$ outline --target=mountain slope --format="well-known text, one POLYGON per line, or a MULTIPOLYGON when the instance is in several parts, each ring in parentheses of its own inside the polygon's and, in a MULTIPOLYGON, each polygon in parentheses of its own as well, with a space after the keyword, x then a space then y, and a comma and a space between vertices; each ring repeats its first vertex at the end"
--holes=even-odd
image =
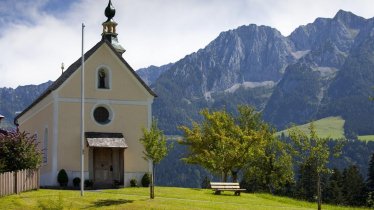
POLYGON ((39 85, 32 85, 20 86, 15 89, 11 88, 0 88, 0 114, 4 115, 5 119, 1 127, 14 127, 13 120, 17 112, 21 111, 27 107, 34 100, 53 82, 49 81, 39 85))

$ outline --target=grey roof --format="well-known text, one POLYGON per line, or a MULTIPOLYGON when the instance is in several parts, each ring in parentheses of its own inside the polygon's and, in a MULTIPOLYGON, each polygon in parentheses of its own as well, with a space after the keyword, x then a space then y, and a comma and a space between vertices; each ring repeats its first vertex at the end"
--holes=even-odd
POLYGON ((96 147, 115 148, 127 148, 128 146, 126 142, 122 133, 111 133, 93 132, 85 132, 85 136, 89 147, 96 147))
POLYGON ((4 116, 0 114, 0 119, 5 118, 4 116))
MULTIPOLYGON (((63 84, 81 65, 81 57, 74 62, 74 63, 69 66, 67 70, 63 72, 61 76, 54 82, 35 100, 25 109, 19 114, 15 117, 14 122, 17 126, 17 120, 34 106, 47 96, 53 91, 55 90, 63 84)), ((115 54, 130 71, 135 77, 152 96, 157 97, 157 96, 146 84, 138 75, 133 69, 123 58, 116 50, 108 41, 102 39, 102 40, 84 54, 84 56, 85 62, 102 44, 107 44, 110 48, 115 54)))

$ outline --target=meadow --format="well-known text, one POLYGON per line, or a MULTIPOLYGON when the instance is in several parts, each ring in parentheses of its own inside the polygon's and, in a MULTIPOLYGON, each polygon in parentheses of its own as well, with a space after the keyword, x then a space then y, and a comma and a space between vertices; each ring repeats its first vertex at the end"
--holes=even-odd
MULTIPOLYGON (((0 209, 136 209, 154 209, 152 210, 161 209, 167 210, 176 209, 180 210, 201 209, 219 209, 217 210, 232 209, 270 210, 287 209, 317 209, 316 203, 301 201, 289 198, 260 193, 242 193, 241 196, 234 196, 232 192, 224 192, 220 195, 214 195, 211 189, 198 189, 167 187, 156 187, 155 196, 154 200, 149 199, 149 188, 129 188, 89 191, 85 191, 84 196, 81 198, 79 190, 60 190, 42 189, 34 191, 25 192, 18 195, 13 195, 0 198, 0 209)), ((334 209, 338 210, 359 209, 366 209, 364 208, 358 208, 323 205, 323 209, 334 209)))

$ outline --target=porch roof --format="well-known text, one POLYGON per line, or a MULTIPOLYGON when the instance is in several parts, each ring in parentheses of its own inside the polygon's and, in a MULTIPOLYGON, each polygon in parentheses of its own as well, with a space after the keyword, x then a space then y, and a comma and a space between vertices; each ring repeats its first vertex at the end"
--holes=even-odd
POLYGON ((97 147, 116 148, 127 148, 128 146, 122 133, 113 133, 93 132, 85 132, 85 136, 89 147, 97 147))

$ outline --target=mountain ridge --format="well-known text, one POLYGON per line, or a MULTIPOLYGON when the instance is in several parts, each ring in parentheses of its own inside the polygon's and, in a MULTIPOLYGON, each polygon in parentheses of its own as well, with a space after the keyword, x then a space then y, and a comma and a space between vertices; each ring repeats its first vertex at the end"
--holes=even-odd
POLYGON ((374 84, 370 79, 374 77, 373 66, 374 47, 372 43, 374 18, 366 19, 344 10, 339 10, 333 18, 317 18, 311 23, 298 27, 288 36, 284 36, 276 29, 268 26, 246 25, 222 32, 202 49, 188 55, 176 62, 157 67, 153 66, 136 71, 158 95, 153 104, 154 115, 158 118, 160 127, 168 134, 177 134, 181 132, 176 128, 180 125, 190 125, 191 120, 200 120, 199 112, 202 108, 219 109, 223 108, 234 113, 238 104, 250 104, 263 113, 263 118, 280 130, 292 123, 302 124, 314 119, 339 115, 346 119, 346 129, 354 133, 367 133, 374 129, 374 123, 368 123, 368 116, 374 114, 374 110, 370 109, 370 102, 360 102, 367 99, 374 84), (360 70, 365 74, 356 79, 355 65, 361 65, 360 70), (352 109, 357 111, 358 118, 351 113, 352 109), (360 120, 366 123, 361 126, 360 120), (348 88, 344 84, 351 84, 348 88), (360 130, 360 126, 366 127, 360 130), (344 91, 349 92, 347 96, 344 91))

